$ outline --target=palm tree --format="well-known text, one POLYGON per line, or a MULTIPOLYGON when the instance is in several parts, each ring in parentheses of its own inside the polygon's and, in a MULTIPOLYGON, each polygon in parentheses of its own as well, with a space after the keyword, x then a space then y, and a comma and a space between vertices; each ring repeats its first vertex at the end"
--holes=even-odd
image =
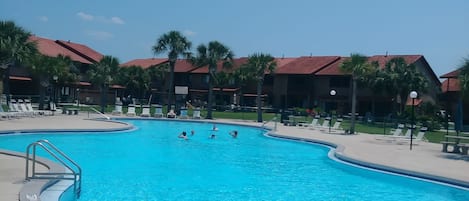
POLYGON ((469 94, 469 58, 465 58, 463 63, 459 69, 459 77, 458 75, 460 90, 461 92, 459 101, 458 106, 458 110, 460 110, 455 113, 459 115, 458 118, 458 122, 456 122, 456 126, 457 124, 459 129, 457 129, 459 132, 462 126, 464 117, 463 108, 463 100, 467 98, 469 94))
MULTIPOLYGON (((40 84, 40 91, 39 108, 43 109, 44 107, 45 89, 51 85, 51 82, 55 87, 59 83, 71 83, 76 81, 77 77, 72 68, 73 64, 72 60, 68 56, 58 55, 57 57, 53 57, 45 56, 40 54, 36 54, 32 59, 29 68, 34 77, 38 79, 40 84), (52 78, 54 77, 58 78, 55 80, 52 78)), ((53 92, 55 95, 55 90, 53 92)))
POLYGON ((277 65, 274 56, 273 58, 270 54, 256 53, 254 54, 249 56, 247 63, 245 65, 248 69, 248 71, 252 73, 252 76, 257 83, 257 96, 256 100, 257 106, 257 113, 258 117, 256 121, 261 122, 263 121, 262 116, 262 111, 261 106, 262 108, 261 99, 262 89, 265 73, 272 73, 274 72, 277 65))
POLYGON ((99 86, 101 99, 101 112, 104 113, 105 111, 107 95, 108 86, 113 83, 115 79, 115 77, 118 73, 119 67, 119 60, 112 56, 106 55, 97 63, 93 64, 88 72, 87 72, 90 80, 92 84, 99 86))
POLYGON ((118 83, 126 87, 125 91, 126 89, 127 94, 130 94, 135 97, 139 97, 140 98, 145 97, 146 93, 150 90, 151 86, 151 79, 148 71, 143 69, 139 66, 131 66, 127 67, 123 67, 119 69, 119 75, 117 79, 116 77, 117 83, 118 83))
POLYGON ((350 134, 354 134, 355 128, 355 116, 356 110, 357 82, 366 75, 369 71, 370 67, 369 63, 367 63, 367 57, 363 55, 353 53, 355 54, 351 54, 350 58, 344 61, 340 66, 341 71, 348 73, 351 73, 352 79, 352 95, 351 118, 351 126, 349 132, 350 134))
POLYGON ((174 72, 175 64, 179 56, 184 56, 188 59, 190 56, 191 42, 178 31, 171 31, 165 34, 164 34, 158 38, 156 44, 152 47, 153 51, 156 55, 166 52, 168 53, 168 57, 169 63, 170 73, 168 93, 168 101, 167 105, 168 111, 171 106, 174 90, 174 72))
POLYGON ((221 71, 217 73, 216 73, 214 77, 214 81, 216 86, 220 89, 219 92, 219 98, 222 98, 223 100, 223 89, 229 85, 230 81, 232 78, 232 74, 224 72, 225 71, 221 71))
POLYGON ((369 87, 373 93, 375 95, 373 96, 372 97, 372 114, 374 117, 375 113, 375 99, 376 95, 382 94, 385 91, 386 77, 385 71, 380 67, 378 62, 376 61, 375 61, 370 63, 370 71, 362 77, 359 83, 360 84, 364 85, 364 87, 369 87))
POLYGON ((241 65, 241 67, 234 70, 233 75, 236 84, 239 88, 239 92, 238 93, 242 96, 239 96, 239 103, 240 105, 244 105, 244 98, 242 95, 244 90, 243 90, 247 83, 253 80, 254 80, 254 78, 248 67, 244 65, 241 65))
POLYGON ((399 112, 402 113, 409 93, 413 90, 421 92, 425 92, 427 82, 423 75, 416 70, 416 66, 412 64, 408 65, 402 57, 396 57, 388 61, 385 66, 385 70, 387 78, 386 80, 387 84, 387 91, 394 95, 397 99, 398 96, 400 100, 400 105, 399 112))
POLYGON ((167 62, 165 63, 151 66, 144 71, 147 71, 150 77, 150 88, 154 87, 159 88, 164 85, 166 76, 168 72, 169 68, 169 64, 167 62), (156 86, 153 86, 153 84, 156 84, 156 86))
POLYGON ((199 45, 197 48, 196 56, 191 58, 190 61, 193 65, 197 67, 201 67, 208 66, 209 74, 209 80, 208 99, 207 114, 206 119, 212 119, 213 95, 213 90, 214 78, 217 72, 218 64, 221 60, 222 64, 222 67, 225 68, 231 67, 233 58, 233 54, 231 50, 226 46, 217 41, 210 41, 207 46, 203 44, 199 45))
POLYGON ((0 65, 1 73, 3 80, 3 84, 1 88, 2 92, 7 95, 7 102, 9 102, 9 78, 10 66, 14 66, 18 63, 22 64, 26 64, 32 57, 37 52, 36 43, 28 41, 31 33, 27 31, 21 27, 17 26, 13 21, 0 21, 0 65))

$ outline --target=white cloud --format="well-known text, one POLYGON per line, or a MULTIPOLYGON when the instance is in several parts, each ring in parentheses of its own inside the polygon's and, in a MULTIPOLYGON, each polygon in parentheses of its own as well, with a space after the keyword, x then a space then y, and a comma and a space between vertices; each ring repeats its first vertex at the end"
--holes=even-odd
POLYGON ((109 32, 103 31, 96 31, 88 30, 90 31, 85 31, 85 34, 88 36, 92 37, 93 39, 100 40, 105 40, 109 39, 113 37, 113 34, 109 32))
POLYGON ((111 19, 110 19, 112 23, 117 24, 125 24, 125 23, 121 18, 117 17, 111 17, 111 19))
POLYGON ((39 16, 38 19, 43 22, 47 22, 49 20, 47 16, 39 16))
POLYGON ((195 36, 197 33, 193 31, 189 30, 185 30, 183 33, 184 35, 189 36, 195 36))
POLYGON ((87 21, 91 21, 95 18, 94 17, 93 15, 82 12, 78 12, 77 15, 77 16, 83 20, 87 21))

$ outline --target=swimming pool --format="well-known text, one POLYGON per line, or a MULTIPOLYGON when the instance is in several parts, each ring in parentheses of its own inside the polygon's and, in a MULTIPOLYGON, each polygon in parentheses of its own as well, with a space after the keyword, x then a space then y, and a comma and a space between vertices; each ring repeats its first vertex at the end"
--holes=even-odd
POLYGON ((469 191, 448 186, 362 169, 332 160, 327 155, 330 148, 312 144, 265 137, 263 131, 256 128, 217 124, 218 132, 210 131, 213 124, 172 121, 139 120, 123 120, 135 125, 138 129, 127 132, 93 133, 63 133, 24 135, 6 135, 0 137, 0 147, 23 152, 28 144, 39 139, 48 139, 81 165, 83 172, 83 183, 81 200, 85 201, 104 200, 244 200, 416 200, 469 200, 469 191), (184 140, 177 137, 181 131, 188 131, 190 140, 184 140), (239 131, 239 137, 234 139, 227 133, 235 129, 239 131), (208 139, 213 132, 217 135, 215 139, 208 139), (190 135, 192 128, 196 135, 190 135))

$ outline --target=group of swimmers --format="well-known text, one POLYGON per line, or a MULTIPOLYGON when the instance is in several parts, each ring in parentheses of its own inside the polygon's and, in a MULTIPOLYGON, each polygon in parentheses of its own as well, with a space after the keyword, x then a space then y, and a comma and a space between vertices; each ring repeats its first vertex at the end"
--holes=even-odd
MULTIPOLYGON (((184 131, 177 137, 180 138, 187 140, 188 138, 186 131, 184 131)), ((229 136, 230 134, 233 138, 237 138, 238 136, 238 131, 236 130, 232 130, 234 131, 229 132, 229 136)), ((209 138, 212 139, 216 138, 216 136, 214 132, 212 132, 209 138)), ((214 124, 212 128, 212 131, 217 131, 218 131, 218 127, 217 129, 216 124, 214 124)), ((195 131, 193 130, 191 130, 191 135, 192 137, 195 133, 195 131)))

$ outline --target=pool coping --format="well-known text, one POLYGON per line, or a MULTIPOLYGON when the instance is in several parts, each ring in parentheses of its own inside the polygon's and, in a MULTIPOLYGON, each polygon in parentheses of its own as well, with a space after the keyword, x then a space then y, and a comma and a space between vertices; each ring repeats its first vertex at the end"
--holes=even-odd
MULTIPOLYGON (((23 181, 24 183, 18 195, 19 201, 29 201, 32 199, 28 199, 27 196, 34 196, 40 201, 40 196, 43 191, 54 184, 59 181, 58 179, 42 180, 38 179, 34 179, 27 181, 26 178, 23 181)), ((65 172, 65 167, 64 167, 53 161, 36 155, 36 161, 40 164, 46 167, 51 172, 65 172)), ((26 160, 26 154, 24 153, 13 151, 0 149, 0 154, 16 157, 22 158, 26 160)))
POLYGON ((306 138, 296 137, 286 135, 277 133, 268 132, 267 135, 278 138, 293 140, 301 141, 319 144, 328 146, 333 148, 334 156, 338 159, 345 162, 364 167, 386 172, 417 178, 440 183, 464 188, 469 190, 469 182, 461 180, 454 179, 441 176, 433 175, 420 172, 403 169, 375 163, 359 160, 352 157, 346 155, 343 151, 347 148, 342 145, 320 140, 306 138))

